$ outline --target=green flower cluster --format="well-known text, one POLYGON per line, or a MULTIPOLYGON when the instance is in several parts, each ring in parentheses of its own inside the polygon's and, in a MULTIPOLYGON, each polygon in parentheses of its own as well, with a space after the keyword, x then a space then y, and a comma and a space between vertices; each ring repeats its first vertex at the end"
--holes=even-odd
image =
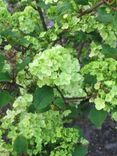
POLYGON ((91 97, 90 101, 95 103, 96 109, 100 110, 103 109, 109 112, 109 111, 113 111, 116 107, 117 109, 117 73, 116 75, 117 69, 117 61, 111 58, 103 60, 95 61, 94 61, 85 66, 82 70, 82 72, 86 78, 86 76, 88 77, 89 75, 89 80, 91 75, 95 79, 93 83, 92 81, 92 85, 91 85, 87 83, 86 82, 85 86, 87 90, 91 96, 91 97))
POLYGON ((107 25, 99 24, 100 25, 96 25, 98 26, 98 30, 102 38, 106 45, 107 44, 111 46, 111 47, 116 48, 116 44, 117 40, 116 37, 116 33, 114 32, 116 32, 112 26, 111 25, 107 25))
POLYGON ((25 7, 24 11, 14 13, 12 17, 12 21, 13 19, 12 23, 14 28, 15 29, 13 30, 18 29, 23 33, 28 34, 33 32, 40 27, 37 26, 39 26, 39 22, 38 15, 37 11, 30 6, 26 6, 28 7, 25 7))
MULTIPOLYGON (((2 121, 0 133, 0 151, 1 153, 6 152, 12 154, 13 156, 17 155, 13 149, 13 145, 17 137, 21 135, 25 137, 27 139, 28 143, 28 153, 30 156, 35 155, 39 155, 56 156, 60 156, 64 154, 64 156, 72 156, 72 153, 74 149, 74 145, 78 142, 80 142, 79 130, 72 128, 64 128, 63 123, 63 117, 67 116, 67 115, 71 112, 67 110, 61 114, 59 111, 53 111, 51 110, 47 112, 43 113, 31 113, 27 112, 27 109, 30 105, 33 99, 32 95, 30 94, 25 93, 24 95, 17 98, 13 105, 13 109, 7 111, 7 115, 0 121, 2 121), (2 135, 6 134, 8 132, 7 136, 6 137, 11 140, 11 143, 6 143, 2 137, 2 135), (50 153, 48 153, 48 146, 50 149, 50 153)), ((82 143, 82 139, 81 137, 81 141, 82 143)))
POLYGON ((67 91, 69 95, 70 88, 72 93, 70 94, 76 94, 77 92, 77 95, 85 94, 82 89, 81 85, 82 85, 83 78, 79 72, 80 68, 79 62, 78 62, 77 58, 74 57, 72 53, 71 55, 72 50, 70 49, 63 48, 63 47, 58 45, 58 46, 52 48, 44 51, 45 52, 41 52, 35 56, 33 62, 29 64, 29 70, 30 72, 37 81, 38 86, 41 87, 45 85, 52 86, 58 86, 66 92, 67 95, 67 91))
POLYGON ((59 0, 45 0, 45 4, 56 2, 59 0))
POLYGON ((22 85, 25 89, 32 84, 30 83, 33 83, 32 76, 28 75, 30 74, 25 74, 27 73, 23 70, 21 71, 17 74, 17 76, 16 80, 18 84, 22 85))
POLYGON ((116 46, 116 35, 115 31, 116 32, 115 28, 111 25, 105 25, 102 23, 98 21, 97 20, 95 16, 87 16, 89 15, 85 16, 75 25, 77 26, 74 26, 74 30, 82 31, 85 32, 89 33, 94 31, 98 31, 103 40, 103 41, 105 44, 109 44, 110 46, 115 48, 116 46))
POLYGON ((0 31, 1 29, 0 35, 3 30, 4 32, 4 29, 8 28, 11 22, 11 16, 7 9, 7 4, 6 4, 1 0, 0 1, 0 31))
POLYGON ((105 56, 101 53, 102 47, 100 44, 93 42, 92 42, 90 46, 91 46, 91 51, 89 57, 96 57, 100 58, 100 59, 104 57, 105 56))

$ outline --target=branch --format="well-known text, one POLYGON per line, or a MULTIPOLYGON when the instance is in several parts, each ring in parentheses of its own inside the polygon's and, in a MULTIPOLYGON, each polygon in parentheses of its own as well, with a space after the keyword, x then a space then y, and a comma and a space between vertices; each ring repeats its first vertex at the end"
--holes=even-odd
MULTIPOLYGON (((81 13, 79 13, 81 14, 76 17, 79 18, 85 15, 90 13, 102 5, 106 3, 102 0, 102 1, 98 3, 90 8, 81 13)), ((64 30, 58 34, 59 39, 58 37, 52 44, 53 47, 59 40, 60 42, 60 38, 61 39, 63 34, 65 34, 63 33, 70 30, 66 29, 64 30)))
POLYGON ((66 100, 62 92, 58 87, 58 86, 55 85, 55 88, 58 92, 62 98, 65 104, 66 104, 66 100))
POLYGON ((74 101, 81 100, 86 99, 84 100, 91 98, 87 96, 83 96, 85 97, 65 97, 64 96, 65 100, 70 101, 74 101))
POLYGON ((56 46, 54 45, 61 41, 63 35, 67 32, 68 32, 68 29, 66 29, 62 30, 58 35, 58 37, 54 42, 53 40, 52 46, 56 46))
POLYGON ((39 7, 38 2, 39 4, 39 0, 35 0, 35 1, 37 5, 37 9, 35 10, 37 10, 41 20, 44 30, 47 31, 48 30, 46 24, 43 13, 41 7, 39 7))
POLYGON ((77 101, 82 100, 87 100, 91 97, 87 96, 81 97, 65 97, 62 92, 58 87, 59 86, 54 85, 56 86, 54 86, 55 88, 58 92, 62 98, 65 104, 70 104, 68 103, 75 101, 73 102, 77 101))
POLYGON ((88 9, 84 11, 78 16, 76 17, 79 18, 83 16, 92 12, 105 3, 103 0, 101 1, 95 5, 88 9))
POLYGON ((85 46, 86 41, 81 41, 79 44, 78 48, 77 49, 77 57, 79 61, 81 66, 82 66, 82 56, 81 58, 82 51, 85 46))
POLYGON ((11 91, 14 91, 15 89, 15 91, 20 88, 25 88, 23 86, 15 82, 10 82, 6 81, 1 83, 4 89, 11 91))

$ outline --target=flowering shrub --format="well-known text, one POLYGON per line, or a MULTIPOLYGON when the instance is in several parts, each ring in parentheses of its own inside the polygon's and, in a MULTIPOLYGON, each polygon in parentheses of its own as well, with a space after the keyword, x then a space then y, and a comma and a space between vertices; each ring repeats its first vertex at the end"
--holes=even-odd
POLYGON ((99 0, 73 0, 69 1, 65 0, 22 0, 18 1, 8 0, 0 0, 0 112, 2 112, 0 115, 0 152, 4 155, 28 155, 67 156, 87 155, 87 142, 81 134, 79 127, 77 128, 71 127, 66 128, 65 125, 69 125, 72 120, 88 118, 99 129, 109 113, 116 122, 117 120, 117 49, 117 0, 99 0), (10 103, 10 107, 6 105, 10 103))

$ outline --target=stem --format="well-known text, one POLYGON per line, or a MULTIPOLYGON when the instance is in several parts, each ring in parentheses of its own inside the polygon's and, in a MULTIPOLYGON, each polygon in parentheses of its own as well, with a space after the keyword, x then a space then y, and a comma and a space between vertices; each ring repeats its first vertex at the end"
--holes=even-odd
POLYGON ((78 16, 76 17, 79 18, 83 16, 92 12, 105 3, 103 0, 101 1, 95 5, 88 9, 84 11, 78 16))
POLYGON ((46 24, 45 20, 42 9, 41 8, 38 4, 39 2, 39 0, 35 0, 35 1, 37 5, 37 10, 39 14, 43 27, 46 32, 48 30, 46 24))
POLYGON ((85 97, 64 97, 66 101, 67 100, 79 100, 91 98, 89 97, 83 96, 85 97))
POLYGON ((64 102, 66 105, 66 100, 62 92, 58 87, 58 86, 55 85, 55 89, 58 91, 64 102))
POLYGON ((79 43, 79 45, 77 49, 77 57, 79 61, 81 67, 82 67, 82 63, 83 65, 82 60, 82 56, 81 58, 82 51, 85 46, 86 41, 81 41, 81 43, 79 43))
POLYGON ((55 88, 59 93, 63 100, 65 104, 68 104, 72 101, 87 100, 91 97, 86 96, 84 97, 65 97, 62 92, 58 87, 58 86, 55 85, 55 88))

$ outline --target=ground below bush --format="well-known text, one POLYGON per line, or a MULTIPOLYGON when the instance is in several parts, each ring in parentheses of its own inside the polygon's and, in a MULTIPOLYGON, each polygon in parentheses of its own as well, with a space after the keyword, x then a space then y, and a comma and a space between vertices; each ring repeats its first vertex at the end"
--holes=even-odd
POLYGON ((110 119, 108 118, 103 125, 101 129, 97 129, 92 125, 88 123, 89 124, 83 124, 82 126, 84 133, 86 137, 89 141, 90 145, 89 143, 89 151, 87 155, 88 156, 117 156, 117 131, 116 126, 117 128, 117 123, 116 123, 110 119))

